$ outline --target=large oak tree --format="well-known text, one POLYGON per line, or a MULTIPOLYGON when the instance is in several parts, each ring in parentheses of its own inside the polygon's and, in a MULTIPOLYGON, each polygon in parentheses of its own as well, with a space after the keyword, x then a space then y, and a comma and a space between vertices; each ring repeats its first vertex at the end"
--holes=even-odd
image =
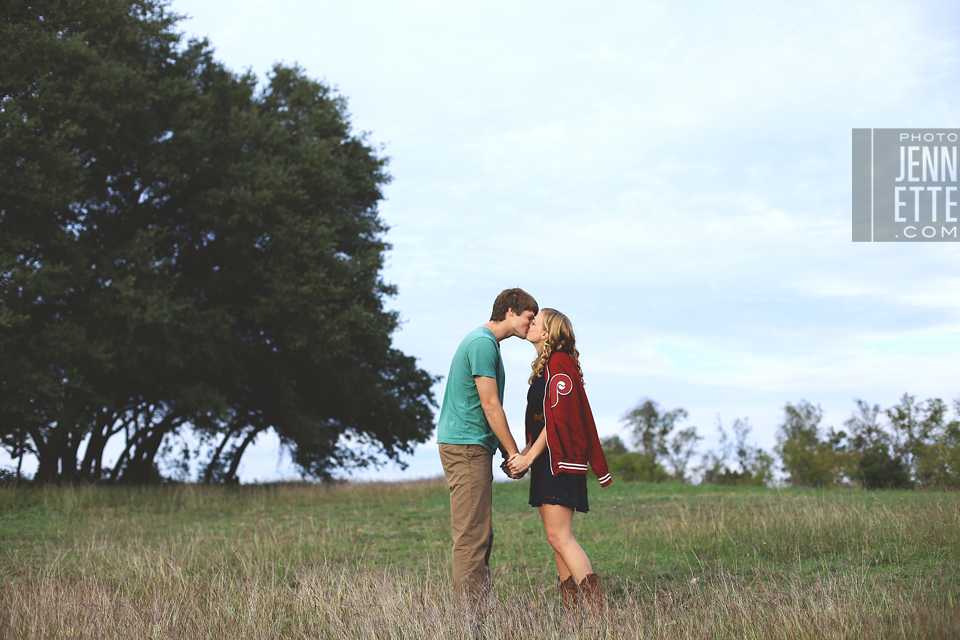
POLYGON ((276 67, 264 88, 250 75, 237 76, 215 60, 206 41, 183 42, 164 3, 151 0, 9 0, 0 23, 0 440, 13 456, 32 451, 39 458, 39 481, 87 479, 143 482, 157 477, 157 458, 181 429, 193 428, 212 445, 202 476, 208 480, 235 479, 242 453, 260 432, 275 430, 305 474, 324 478, 337 467, 368 464, 376 452, 394 459, 431 435, 434 379, 390 343, 399 319, 383 302, 396 291, 381 279, 386 229, 376 210, 388 177, 384 161, 363 137, 352 132, 343 100, 296 68, 276 67), (104 465, 104 446, 113 437, 125 443, 120 459, 104 465))

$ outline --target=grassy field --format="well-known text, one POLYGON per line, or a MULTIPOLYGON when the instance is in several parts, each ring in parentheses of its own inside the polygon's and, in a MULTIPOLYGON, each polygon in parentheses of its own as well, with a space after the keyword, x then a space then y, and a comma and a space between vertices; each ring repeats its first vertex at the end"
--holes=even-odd
MULTIPOLYGON (((226 487, 172 486, 142 488, 0 488, 0 638, 469 638, 479 633, 450 595, 449 512, 446 486, 441 480, 410 483, 333 486, 289 485, 226 487)), ((960 638, 960 493, 787 490, 617 483, 606 489, 590 484, 592 513, 575 517, 575 532, 609 590, 612 607, 606 620, 569 620, 559 610, 552 558, 536 511, 526 505, 526 482, 495 485, 495 545, 493 561, 496 605, 478 635, 491 638, 960 638)))

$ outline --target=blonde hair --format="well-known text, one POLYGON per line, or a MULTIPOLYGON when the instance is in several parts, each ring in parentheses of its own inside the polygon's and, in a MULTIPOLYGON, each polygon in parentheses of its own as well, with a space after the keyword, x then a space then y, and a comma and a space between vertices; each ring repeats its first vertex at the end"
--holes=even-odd
POLYGON ((544 328, 548 335, 544 342, 542 352, 531 362, 532 374, 527 382, 531 383, 543 374, 550 357, 554 352, 561 352, 566 353, 572 357, 577 365, 581 380, 583 383, 583 375, 579 360, 579 353, 575 345, 575 335, 569 318, 559 311, 549 308, 545 308, 540 311, 544 328))

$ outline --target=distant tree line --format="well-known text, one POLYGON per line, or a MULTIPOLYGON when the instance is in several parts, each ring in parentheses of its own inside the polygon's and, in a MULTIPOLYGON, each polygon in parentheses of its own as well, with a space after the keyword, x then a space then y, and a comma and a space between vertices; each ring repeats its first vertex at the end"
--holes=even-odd
POLYGON ((702 437, 694 426, 679 427, 689 414, 682 408, 665 411, 654 401, 646 398, 623 416, 633 444, 632 451, 618 435, 602 440, 612 472, 622 480, 656 482, 671 480, 716 484, 766 486, 774 484, 776 471, 782 471, 785 483, 797 487, 820 487, 857 486, 869 489, 925 487, 960 488, 960 398, 954 401, 954 419, 949 417, 949 406, 937 397, 919 403, 914 396, 905 393, 897 404, 883 411, 880 406, 856 399, 855 408, 841 431, 822 425, 823 413, 821 407, 805 400, 785 404, 772 454, 747 440, 752 429, 746 418, 735 419, 729 433, 717 417, 718 446, 702 454, 698 465, 690 466, 702 437))
POLYGON ((381 280, 386 229, 376 209, 387 181, 386 159, 351 129, 344 100, 297 68, 277 66, 261 88, 252 74, 236 75, 217 62, 207 41, 184 42, 164 1, 145 0, 9 0, 0 23, 0 445, 20 464, 26 454, 38 458, 37 481, 147 482, 158 479, 161 459, 176 468, 198 463, 203 481, 235 481, 243 454, 260 433, 274 431, 304 474, 322 478, 338 467, 369 464, 382 455, 396 460, 432 434, 435 378, 417 367, 415 359, 390 346, 399 315, 383 306, 396 289, 381 280), (180 437, 190 428, 204 443, 204 460, 180 437), (119 455, 107 461, 106 445, 120 441, 119 455))

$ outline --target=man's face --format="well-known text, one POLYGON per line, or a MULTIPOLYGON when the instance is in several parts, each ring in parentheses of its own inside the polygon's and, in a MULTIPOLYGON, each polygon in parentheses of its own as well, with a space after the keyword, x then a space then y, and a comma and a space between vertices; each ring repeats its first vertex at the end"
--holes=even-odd
POLYGON ((525 338, 534 319, 535 315, 532 311, 528 310, 517 316, 511 308, 507 313, 506 318, 512 329, 512 335, 522 338, 525 338))
POLYGON ((543 318, 543 312, 541 311, 534 319, 527 334, 526 339, 535 345, 542 343, 547 337, 547 331, 544 325, 543 318))

